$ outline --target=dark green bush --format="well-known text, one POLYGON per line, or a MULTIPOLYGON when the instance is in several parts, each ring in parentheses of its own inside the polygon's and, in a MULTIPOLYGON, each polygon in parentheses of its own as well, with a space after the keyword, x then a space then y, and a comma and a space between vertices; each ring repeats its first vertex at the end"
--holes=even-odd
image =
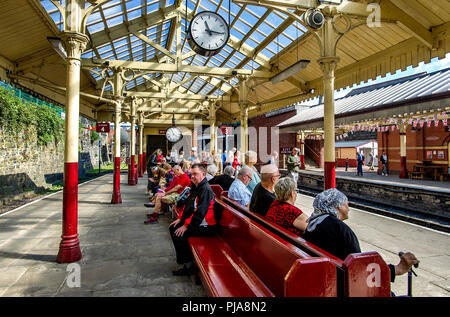
POLYGON ((35 127, 37 134, 37 141, 39 145, 46 145, 53 140, 57 143, 62 139, 64 128, 64 122, 55 110, 46 106, 41 106, 27 102, 20 98, 14 95, 13 91, 0 87, 0 124, 2 128, 13 133, 16 137, 22 130, 24 132, 24 136, 27 137, 27 130, 31 127, 35 127))

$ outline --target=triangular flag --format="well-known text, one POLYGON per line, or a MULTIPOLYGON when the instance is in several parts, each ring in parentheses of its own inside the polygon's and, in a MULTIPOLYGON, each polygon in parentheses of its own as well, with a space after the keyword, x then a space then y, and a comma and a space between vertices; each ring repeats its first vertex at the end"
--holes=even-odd
POLYGON ((439 125, 439 120, 435 120, 434 123, 435 123, 435 127, 438 127, 439 125))

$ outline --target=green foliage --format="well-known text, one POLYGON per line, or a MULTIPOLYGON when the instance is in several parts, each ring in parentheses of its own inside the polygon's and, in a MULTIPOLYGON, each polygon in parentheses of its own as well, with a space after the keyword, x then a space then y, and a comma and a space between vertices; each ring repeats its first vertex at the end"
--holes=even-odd
POLYGON ((25 137, 29 128, 34 127, 37 133, 37 143, 40 145, 46 145, 53 140, 57 143, 61 140, 63 133, 64 123, 55 110, 45 106, 40 106, 33 103, 25 102, 22 98, 16 97, 12 91, 0 87, 0 122, 3 128, 17 136, 22 130, 25 137))
POLYGON ((90 136, 91 138, 91 143, 93 143, 98 140, 99 140, 99 136, 98 132, 97 132, 94 130, 90 130, 91 132, 90 136))

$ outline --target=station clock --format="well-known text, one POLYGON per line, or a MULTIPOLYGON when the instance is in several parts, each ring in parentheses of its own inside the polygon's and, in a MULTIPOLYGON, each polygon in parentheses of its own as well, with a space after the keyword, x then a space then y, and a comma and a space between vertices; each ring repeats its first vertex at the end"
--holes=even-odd
POLYGON ((204 56, 212 56, 218 54, 223 47, 227 44, 230 34, 228 25, 222 16, 214 12, 208 11, 204 11, 195 15, 189 26, 188 33, 188 42, 191 48, 198 54, 204 56))

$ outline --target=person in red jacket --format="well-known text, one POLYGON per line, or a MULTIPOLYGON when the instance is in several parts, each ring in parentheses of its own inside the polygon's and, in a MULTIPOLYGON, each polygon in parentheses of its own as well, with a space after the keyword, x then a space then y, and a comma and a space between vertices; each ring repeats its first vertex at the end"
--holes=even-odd
POLYGON ((169 225, 169 231, 175 247, 177 263, 184 266, 172 273, 178 276, 193 274, 193 269, 192 254, 188 242, 188 237, 197 236, 209 236, 214 235, 217 231, 217 227, 213 209, 214 201, 214 194, 206 178, 206 166, 199 164, 194 164, 191 169, 191 189, 189 197, 186 200, 184 209, 177 219, 169 225))

